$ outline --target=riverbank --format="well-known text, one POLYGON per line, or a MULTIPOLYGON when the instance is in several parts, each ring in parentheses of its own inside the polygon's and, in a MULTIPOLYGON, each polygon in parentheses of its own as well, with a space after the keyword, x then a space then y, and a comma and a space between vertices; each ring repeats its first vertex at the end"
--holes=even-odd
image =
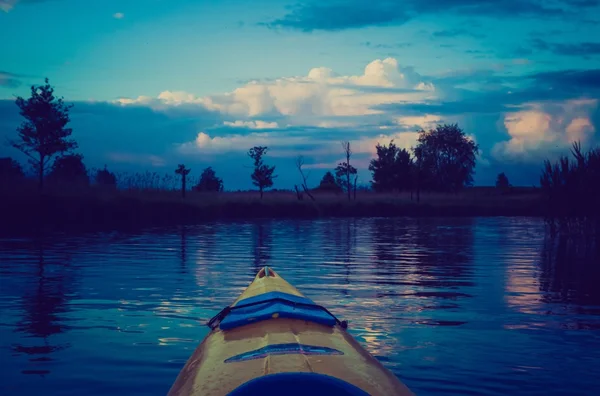
POLYGON ((294 192, 282 191, 266 192, 262 201, 256 192, 188 193, 184 200, 178 191, 106 191, 94 190, 72 193, 66 191, 47 193, 42 196, 34 193, 5 193, 0 196, 2 223, 0 227, 6 231, 12 229, 31 229, 39 226, 55 228, 111 228, 189 224, 213 220, 272 218, 372 217, 425 216, 542 216, 541 196, 535 189, 515 190, 511 193, 501 194, 491 188, 473 188, 457 194, 444 194, 422 193, 420 203, 408 193, 396 194, 378 194, 371 192, 358 192, 355 200, 348 200, 344 194, 314 193, 314 202, 306 194, 303 200, 298 200, 294 192))

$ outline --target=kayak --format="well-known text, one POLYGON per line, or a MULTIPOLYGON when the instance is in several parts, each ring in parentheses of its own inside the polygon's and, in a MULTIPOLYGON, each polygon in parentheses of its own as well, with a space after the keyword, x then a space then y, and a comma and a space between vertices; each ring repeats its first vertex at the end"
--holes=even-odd
POLYGON ((251 283, 231 305, 226 307, 207 323, 211 330, 185 364, 169 391, 169 395, 177 396, 200 395, 292 395, 296 394, 371 395, 414 395, 411 391, 390 371, 356 341, 347 331, 347 322, 339 320, 325 308, 306 297, 269 267, 263 267, 251 283))

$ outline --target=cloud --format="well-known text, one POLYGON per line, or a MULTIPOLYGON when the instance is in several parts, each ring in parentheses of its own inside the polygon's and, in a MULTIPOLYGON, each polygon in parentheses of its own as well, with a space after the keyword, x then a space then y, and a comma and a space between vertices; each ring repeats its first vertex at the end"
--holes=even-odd
POLYGON ((539 38, 533 40, 533 47, 538 50, 548 51, 558 55, 581 57, 588 57, 598 55, 600 54, 600 42, 591 42, 569 43, 551 43, 539 38))
POLYGON ((554 2, 555 6, 549 6, 546 2, 535 0, 507 0, 500 2, 493 0, 431 0, 426 2, 419 0, 406 0, 400 5, 394 2, 383 0, 338 0, 325 5, 321 2, 314 1, 304 2, 293 7, 282 17, 261 24, 273 29, 280 28, 297 30, 305 32, 322 31, 336 31, 376 26, 401 25, 418 16, 424 14, 454 13, 461 15, 496 17, 514 17, 519 16, 542 17, 553 17, 562 16, 566 14, 577 15, 577 9, 591 7, 591 1, 581 1, 577 2, 566 0, 554 2))
POLYGON ((13 88, 19 87, 22 83, 19 78, 22 77, 16 74, 3 71, 0 71, 0 87, 13 88))
POLYGON ((114 14, 113 13, 113 18, 118 19, 123 19, 125 15, 123 13, 119 12, 118 12, 114 14))
POLYGON ((380 25, 402 24, 410 19, 409 14, 401 7, 389 2, 376 3, 364 1, 350 0, 346 1, 334 1, 332 5, 316 2, 295 6, 290 12, 281 18, 263 24, 270 28, 287 28, 310 32, 318 30, 331 31, 337 31, 352 28, 360 28, 375 25, 380 25))
POLYGON ((280 126, 275 122, 267 122, 258 120, 254 121, 245 121, 237 120, 233 122, 225 121, 224 124, 225 125, 233 127, 245 127, 251 129, 276 129, 280 126))
POLYGON ((35 3, 40 3, 45 2, 50 0, 0 0, 0 10, 7 12, 11 11, 17 4, 22 3, 20 4, 35 3))
POLYGON ((540 156, 546 156, 553 151, 561 151, 572 142, 579 141, 583 144, 589 143, 592 139, 596 129, 591 120, 592 114, 597 109, 598 99, 587 99, 585 100, 570 100, 559 103, 534 103, 528 104, 528 109, 506 114, 504 120, 504 124, 510 137, 509 141, 499 142, 493 147, 493 154, 497 159, 510 160, 540 161, 540 156))
MULTIPOLYGON (((295 146, 311 143, 310 136, 288 136, 284 134, 271 132, 254 132, 247 134, 229 134, 222 136, 211 136, 204 132, 199 132, 193 142, 184 143, 178 146, 178 151, 183 154, 189 154, 208 153, 213 154, 217 153, 238 152, 247 152, 252 146, 267 146, 272 149, 273 148, 295 146)), ((271 156, 278 156, 277 151, 272 150, 271 156)))
POLYGON ((436 96, 435 86, 409 67, 401 67, 395 58, 375 59, 366 66, 362 74, 343 76, 326 67, 317 67, 310 70, 306 76, 286 77, 264 82, 252 81, 228 93, 206 97, 198 97, 190 93, 165 91, 156 98, 141 96, 135 99, 122 98, 114 102, 124 105, 146 105, 159 110, 176 106, 195 105, 211 111, 216 111, 236 117, 279 116, 293 116, 305 123, 312 118, 332 116, 360 116, 378 114, 372 107, 381 104, 407 101, 419 102, 436 96))
POLYGON ((360 45, 363 46, 374 49, 396 49, 405 48, 413 46, 413 44, 409 42, 405 42, 393 44, 376 44, 369 41, 365 41, 367 42, 361 42, 360 45))
POLYGON ((483 34, 472 32, 466 29, 460 28, 461 29, 444 30, 436 31, 431 35, 435 38, 453 38, 457 37, 464 36, 480 39, 487 37, 483 34))

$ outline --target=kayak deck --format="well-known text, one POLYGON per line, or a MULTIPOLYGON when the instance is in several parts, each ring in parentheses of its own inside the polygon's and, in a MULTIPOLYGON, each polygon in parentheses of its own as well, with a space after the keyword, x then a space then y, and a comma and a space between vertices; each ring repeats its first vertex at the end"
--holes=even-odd
POLYGON ((397 395, 411 395, 410 390, 356 341, 333 315, 303 295, 271 269, 266 267, 261 269, 252 283, 231 306, 222 311, 223 317, 216 316, 211 323, 211 331, 192 355, 178 376, 170 391, 169 395, 204 395, 249 394, 260 391, 264 395, 264 389, 278 384, 279 392, 290 392, 280 388, 283 384, 302 383, 304 387, 318 386, 317 391, 330 387, 341 386, 346 394, 397 395))

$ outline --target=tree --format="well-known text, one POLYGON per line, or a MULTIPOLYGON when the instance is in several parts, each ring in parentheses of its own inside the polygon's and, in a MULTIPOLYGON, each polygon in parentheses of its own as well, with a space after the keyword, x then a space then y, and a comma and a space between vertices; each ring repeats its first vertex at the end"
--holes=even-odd
POLYGON ((505 190, 511 187, 511 186, 508 179, 504 172, 498 174, 496 182, 496 186, 498 189, 505 190))
POLYGON ((9 157, 0 158, 0 186, 11 186, 21 182, 25 180, 25 175, 20 164, 16 161, 9 157))
POLYGON ((350 163, 350 158, 352 153, 350 145, 350 142, 346 141, 341 143, 346 156, 346 161, 339 163, 335 170, 336 176, 336 180, 337 184, 341 186, 343 190, 347 191, 348 199, 349 200, 351 199, 351 195, 352 185, 350 181, 351 175, 355 175, 354 183, 354 187, 356 186, 357 176, 357 169, 353 167, 350 163))
MULTIPOLYGON (((302 186, 305 193, 314 201, 315 199, 313 195, 310 192, 307 186, 307 179, 309 175, 310 174, 305 175, 303 170, 302 167, 304 164, 304 160, 303 156, 298 156, 296 159, 296 166, 301 176, 302 180, 302 186)), ((295 185, 295 187, 299 198, 302 195, 298 192, 298 188, 295 185)))
POLYGON ((369 169, 372 173, 372 187, 377 192, 398 190, 399 191, 412 187, 412 173, 413 161, 409 152, 396 146, 392 140, 388 146, 377 144, 376 148, 377 154, 377 158, 370 161, 369 169))
POLYGON ((87 170, 83 162, 83 156, 80 154, 71 154, 58 157, 55 160, 48 176, 49 183, 61 185, 68 184, 70 185, 89 186, 89 178, 87 170))
POLYGON ((219 192, 223 191, 223 180, 217 177, 215 172, 212 167, 208 167, 203 170, 200 179, 198 183, 194 188, 195 191, 204 192, 219 192))
POLYGON ((179 164, 177 170, 176 168, 175 173, 181 176, 182 184, 181 190, 182 194, 182 197, 185 198, 186 186, 186 178, 189 173, 190 173, 191 169, 186 169, 184 164, 179 164))
POLYGON ((264 164, 262 158, 268 152, 268 147, 262 146, 255 146, 248 151, 248 155, 254 160, 254 170, 251 176, 253 184, 259 188, 261 200, 263 197, 263 190, 273 186, 273 179, 277 177, 273 175, 276 166, 269 166, 264 164))
POLYGON ((320 183, 317 189, 322 191, 341 192, 342 190, 340 186, 338 185, 334 176, 330 171, 329 171, 325 173, 325 174, 320 182, 320 183))
POLYGON ((117 183, 115 174, 109 171, 105 165, 104 169, 97 171, 95 179, 96 183, 101 186, 105 188, 109 188, 113 189, 116 188, 117 183))
POLYGON ((16 103, 20 110, 20 114, 26 119, 17 130, 19 138, 9 141, 11 145, 28 156, 31 164, 37 172, 39 189, 43 191, 44 176, 50 161, 55 154, 67 152, 77 147, 77 143, 69 138, 72 132, 72 128, 65 128, 70 120, 68 112, 72 105, 66 105, 61 98, 55 98, 53 89, 46 78, 44 86, 31 86, 31 97, 27 99, 17 96, 16 103))
POLYGON ((465 135, 464 131, 456 124, 446 125, 439 125, 433 130, 419 132, 418 144, 414 151, 420 162, 420 182, 432 189, 443 190, 457 190, 465 186, 472 185, 477 152, 479 152, 479 147, 474 141, 465 135))

